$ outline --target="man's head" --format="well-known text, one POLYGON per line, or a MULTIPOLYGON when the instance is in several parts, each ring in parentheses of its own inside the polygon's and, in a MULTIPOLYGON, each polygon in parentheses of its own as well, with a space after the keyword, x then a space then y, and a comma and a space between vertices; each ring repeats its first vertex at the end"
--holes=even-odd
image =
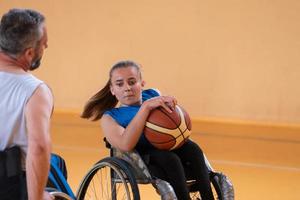
POLYGON ((20 62, 25 66, 25 70, 33 70, 39 67, 40 61, 42 57, 44 49, 47 48, 47 33, 45 25, 45 18, 43 15, 36 11, 28 9, 11 9, 8 13, 4 14, 1 20, 0 29, 0 51, 4 52, 5 54, 9 55, 20 62))

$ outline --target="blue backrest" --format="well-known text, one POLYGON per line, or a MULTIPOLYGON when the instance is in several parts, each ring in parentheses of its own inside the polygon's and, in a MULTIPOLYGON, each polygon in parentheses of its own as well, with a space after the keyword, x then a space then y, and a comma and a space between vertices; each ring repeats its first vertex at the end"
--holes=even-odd
POLYGON ((56 154, 52 154, 51 156, 50 171, 49 173, 47 187, 52 187, 62 192, 67 194, 74 199, 75 199, 75 196, 69 185, 67 181, 67 171, 64 159, 58 155, 56 154))

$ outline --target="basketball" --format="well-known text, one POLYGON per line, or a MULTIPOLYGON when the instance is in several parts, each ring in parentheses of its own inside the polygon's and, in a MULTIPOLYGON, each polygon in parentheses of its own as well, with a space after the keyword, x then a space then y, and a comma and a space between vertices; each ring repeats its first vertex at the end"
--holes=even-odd
POLYGON ((191 133, 191 121, 189 116, 187 112, 180 106, 176 104, 175 110, 171 113, 170 113, 161 107, 155 109, 151 111, 149 115, 145 126, 144 131, 145 136, 150 143, 154 146, 159 149, 166 150, 173 150, 180 147, 186 142, 189 137, 191 133))

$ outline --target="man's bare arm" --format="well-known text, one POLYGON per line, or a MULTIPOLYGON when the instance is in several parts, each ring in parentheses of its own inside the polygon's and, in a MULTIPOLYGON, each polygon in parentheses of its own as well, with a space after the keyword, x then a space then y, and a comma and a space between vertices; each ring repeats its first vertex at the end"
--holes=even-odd
POLYGON ((28 199, 33 200, 39 200, 43 199, 43 194, 45 186, 47 181, 50 163, 51 144, 50 133, 50 119, 52 111, 53 105, 53 99, 52 94, 50 90, 45 84, 41 84, 36 90, 28 102, 26 106, 25 115, 28 134, 28 150, 26 160, 26 173, 27 181, 28 199))

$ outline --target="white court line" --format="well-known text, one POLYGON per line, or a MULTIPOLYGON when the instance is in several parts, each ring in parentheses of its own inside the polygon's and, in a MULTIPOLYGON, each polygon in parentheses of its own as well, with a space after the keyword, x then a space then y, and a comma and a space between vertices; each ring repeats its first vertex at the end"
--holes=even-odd
POLYGON ((267 164, 257 163, 250 163, 234 161, 220 160, 211 160, 212 163, 221 164, 231 165, 236 166, 248 167, 257 168, 263 168, 279 170, 292 171, 296 172, 300 172, 300 168, 296 167, 280 166, 267 164))

